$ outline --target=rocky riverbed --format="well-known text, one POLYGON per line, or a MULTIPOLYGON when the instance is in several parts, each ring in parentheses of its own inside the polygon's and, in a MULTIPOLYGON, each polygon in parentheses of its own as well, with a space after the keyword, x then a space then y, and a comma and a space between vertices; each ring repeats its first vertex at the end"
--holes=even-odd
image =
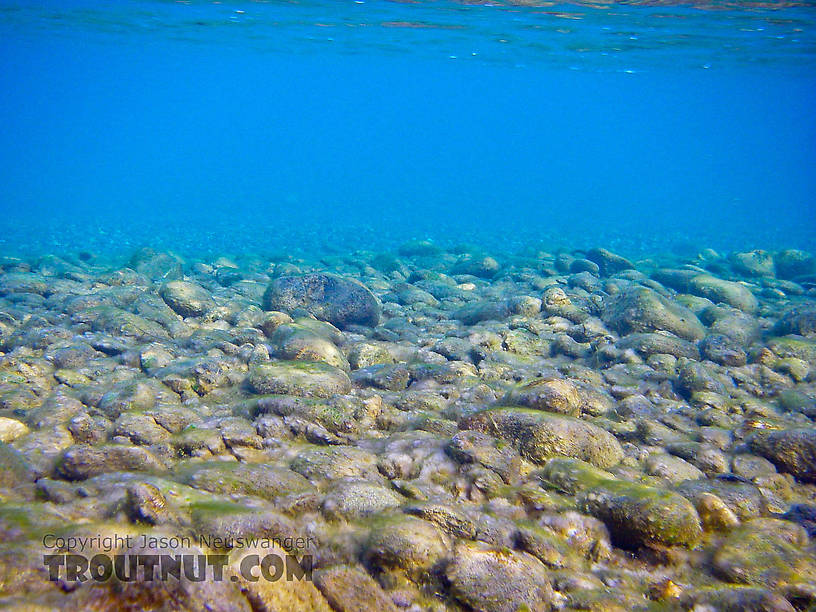
POLYGON ((365 611, 724 610, 816 610, 816 259, 804 251, 662 254, 631 260, 604 249, 553 253, 531 249, 512 255, 414 241, 392 252, 358 252, 306 260, 283 256, 188 259, 144 248, 122 262, 88 253, 0 261, 0 602, 6 610, 174 610, 365 611), (65 565, 53 581, 43 555, 183 554, 221 558, 224 579, 118 577, 70 576, 65 565), (254 580, 242 570, 243 559, 275 553, 297 559, 310 570, 303 579, 254 580))

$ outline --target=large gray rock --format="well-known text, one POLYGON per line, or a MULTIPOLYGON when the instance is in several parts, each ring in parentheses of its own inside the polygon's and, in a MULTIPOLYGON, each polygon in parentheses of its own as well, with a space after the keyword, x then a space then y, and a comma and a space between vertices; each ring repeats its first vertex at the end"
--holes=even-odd
POLYGON ((812 254, 805 251, 797 250, 785 250, 774 254, 774 261, 778 278, 790 279, 801 276, 812 274, 816 271, 816 259, 812 254))
POLYGON ((182 281, 170 281, 160 288, 159 293, 166 304, 175 312, 183 317, 200 316, 213 308, 215 304, 210 294, 198 284, 182 281))
POLYGON ((132 256, 129 263, 129 267, 135 270, 139 273, 155 281, 167 281, 179 279, 183 276, 181 259, 170 253, 158 253, 148 248, 143 248, 132 256))
POLYGON ((587 260, 591 261, 598 265, 602 276, 610 276, 618 272, 625 270, 634 269, 634 265, 628 260, 621 256, 602 248, 595 248, 587 252, 586 256, 587 260))
POLYGON ((337 394, 350 393, 352 383, 344 371, 322 362, 298 361, 286 361, 277 363, 263 363, 253 367, 250 371, 247 380, 250 388, 254 393, 263 394, 294 395, 302 397, 318 397, 327 398, 337 394))
POLYGON ((703 536, 699 517, 693 505, 684 497, 671 491, 615 478, 610 474, 580 461, 565 459, 552 459, 546 466, 542 474, 543 480, 552 486, 570 495, 575 495, 578 508, 581 512, 592 515, 606 524, 617 545, 628 548, 653 545, 666 546, 692 546, 703 536))
POLYGON ((810 337, 816 336, 816 305, 810 303, 806 303, 786 310, 779 319, 775 327, 775 332, 779 334, 792 334, 810 337))
POLYGON ((361 283, 353 279, 325 273, 317 273, 300 276, 287 276, 276 279, 269 285, 263 297, 263 306, 267 310, 293 311, 299 309, 305 310, 317 318, 331 323, 341 328, 353 325, 375 326, 379 323, 381 308, 377 298, 361 283))
POLYGON ((617 347, 621 349, 632 349, 643 355, 648 356, 654 354, 669 354, 679 358, 684 357, 692 359, 700 359, 700 353, 697 347, 692 343, 669 334, 662 333, 637 333, 628 335, 617 342, 617 347))
POLYGON ((758 431, 747 440, 752 451, 765 457, 775 464, 778 468, 792 474, 801 481, 816 483, 816 428, 802 428, 776 431, 758 431))
POLYGON ((335 367, 345 370, 349 370, 349 364, 342 352, 335 345, 331 339, 299 323, 279 325, 270 338, 270 342, 277 357, 289 360, 323 362, 335 367))
POLYGON ((474 325, 482 321, 493 320, 502 320, 513 315, 534 316, 540 312, 542 303, 539 299, 528 296, 514 296, 501 300, 481 300, 467 304, 453 313, 453 318, 457 319, 468 325, 474 325))
POLYGON ((591 423, 564 415, 556 414, 533 409, 525 409, 513 407, 502 407, 483 410, 463 420, 460 424, 460 429, 471 429, 502 438, 514 445, 522 455, 534 462, 543 463, 549 458, 560 455, 580 459, 602 468, 610 467, 619 463, 623 456, 622 448, 616 438, 605 430, 591 423))
POLYGON ((446 569, 446 575, 451 585, 453 596, 471 609, 487 612, 515 612, 522 610, 545 612, 551 609, 552 590, 545 566, 533 556, 523 552, 493 549, 481 544, 463 542, 456 546, 451 562, 446 569))
POLYGON ((157 457, 148 450, 142 447, 113 444, 101 446, 76 445, 67 449, 58 463, 57 468, 57 475, 70 480, 82 480, 108 472, 123 471, 156 472, 165 469, 157 457))
POLYGON ((610 300, 602 316, 603 321, 622 335, 637 332, 668 331, 683 339, 694 341, 702 339, 705 334, 705 329, 693 312, 683 306, 672 301, 645 287, 631 287, 610 300))
POLYGON ((722 302, 747 313, 754 313, 758 307, 758 302, 756 298, 747 287, 739 283, 723 280, 710 275, 699 275, 690 280, 690 292, 698 296, 706 298, 716 303, 722 302))

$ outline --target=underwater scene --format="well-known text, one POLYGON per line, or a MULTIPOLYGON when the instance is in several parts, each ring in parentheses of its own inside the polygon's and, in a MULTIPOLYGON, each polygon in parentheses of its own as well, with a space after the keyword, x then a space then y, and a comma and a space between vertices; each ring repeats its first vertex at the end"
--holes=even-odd
POLYGON ((515 612, 575 611, 816 612, 816 1, 286 0, 0 0, 0 611, 515 612))

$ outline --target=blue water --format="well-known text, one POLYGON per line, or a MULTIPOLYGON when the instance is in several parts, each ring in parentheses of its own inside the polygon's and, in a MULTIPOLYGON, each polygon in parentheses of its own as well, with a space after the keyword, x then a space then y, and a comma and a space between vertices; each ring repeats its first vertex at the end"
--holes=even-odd
POLYGON ((816 5, 790 2, 783 8, 764 8, 761 3, 690 4, 518 7, 505 4, 358 2, 90 2, 0 1, 0 254, 93 250, 129 252, 146 244, 186 253, 326 249, 337 251, 386 248, 412 237, 511 249, 534 243, 552 247, 612 246, 629 253, 695 245, 724 249, 816 246, 816 5))

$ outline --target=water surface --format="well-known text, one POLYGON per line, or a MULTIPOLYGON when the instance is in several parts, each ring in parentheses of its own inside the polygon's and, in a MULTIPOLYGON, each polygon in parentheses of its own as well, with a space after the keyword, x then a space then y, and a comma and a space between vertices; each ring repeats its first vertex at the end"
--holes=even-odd
POLYGON ((411 237, 428 237, 441 242, 476 242, 499 249, 538 241, 550 246, 610 245, 630 252, 677 244, 731 248, 813 247, 816 151, 814 3, 595 3, 516 6, 507 3, 393 2, 71 2, 0 2, 0 246, 6 252, 117 250, 148 244, 184 252, 331 247, 338 250, 386 248, 411 237))

